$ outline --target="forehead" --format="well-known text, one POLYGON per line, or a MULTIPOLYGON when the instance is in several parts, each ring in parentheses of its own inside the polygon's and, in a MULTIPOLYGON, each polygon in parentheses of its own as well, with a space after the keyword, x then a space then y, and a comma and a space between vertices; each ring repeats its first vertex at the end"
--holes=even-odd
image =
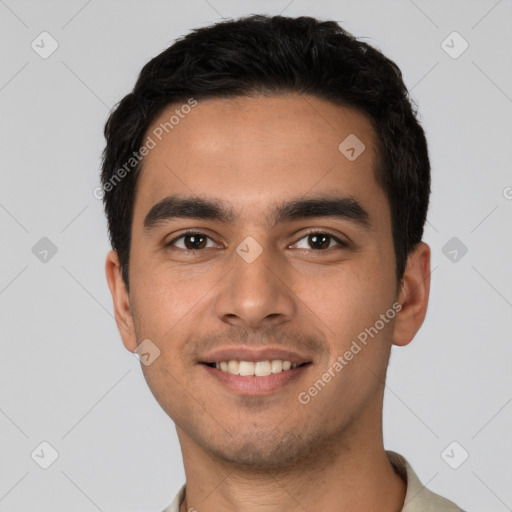
POLYGON ((288 198, 328 192, 356 197, 369 205, 369 209, 387 209, 387 202, 375 178, 375 168, 377 160, 376 138, 372 123, 365 115, 351 108, 336 106, 330 102, 306 95, 289 94, 269 97, 244 97, 198 101, 194 108, 182 108, 188 103, 168 105, 147 130, 144 140, 150 137, 155 145, 144 158, 137 188, 134 217, 142 216, 155 204, 167 196, 178 194, 222 197, 238 212, 249 218, 261 217, 267 207, 288 198))

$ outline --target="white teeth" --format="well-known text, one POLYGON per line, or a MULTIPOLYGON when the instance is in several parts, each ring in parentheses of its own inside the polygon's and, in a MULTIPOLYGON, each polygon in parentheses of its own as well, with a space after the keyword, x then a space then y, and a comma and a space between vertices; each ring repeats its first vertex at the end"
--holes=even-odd
POLYGON ((235 360, 230 360, 228 363, 228 371, 230 374, 237 375, 240 373, 239 370, 239 362, 235 360))
POLYGON ((255 367, 255 366, 254 362, 242 361, 240 361, 239 368, 239 372, 241 376, 249 376, 254 375, 255 367))
POLYGON ((267 376, 271 374, 271 366, 269 361, 259 361, 255 363, 254 374, 257 376, 267 376))
POLYGON ((278 373, 282 371, 283 367, 283 362, 280 360, 273 360, 271 363, 271 369, 272 373, 278 373))
POLYGON ((270 361, 266 360, 254 362, 252 361, 244 361, 230 360, 215 363, 216 368, 226 373, 244 376, 252 376, 256 375, 261 377, 266 376, 295 368, 299 365, 296 363, 291 363, 290 361, 274 360, 270 361))

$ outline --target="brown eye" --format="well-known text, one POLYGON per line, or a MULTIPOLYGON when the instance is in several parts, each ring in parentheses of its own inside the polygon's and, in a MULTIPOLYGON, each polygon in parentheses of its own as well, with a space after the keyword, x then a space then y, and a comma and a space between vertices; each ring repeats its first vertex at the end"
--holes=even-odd
POLYGON ((308 236, 310 244, 313 248, 320 249, 324 249, 329 248, 330 236, 331 235, 321 234, 314 234, 308 236))
POLYGON ((207 246, 208 240, 212 239, 206 235, 202 233, 194 232, 187 232, 175 238, 169 242, 165 244, 165 247, 175 246, 179 249, 187 251, 193 251, 205 249, 207 246), (183 239, 182 246, 177 245, 177 242, 183 239))
POLYGON ((201 249, 205 247, 206 243, 206 237, 200 234, 188 234, 183 237, 184 241, 184 245, 185 245, 187 249, 192 250, 201 249))
POLYGON ((344 247, 348 247, 348 244, 337 237, 329 233, 325 232, 312 232, 301 238, 297 244, 302 240, 306 240, 302 247, 297 247, 300 249, 312 249, 318 251, 320 251, 328 249, 333 248, 332 241, 339 246, 344 247))

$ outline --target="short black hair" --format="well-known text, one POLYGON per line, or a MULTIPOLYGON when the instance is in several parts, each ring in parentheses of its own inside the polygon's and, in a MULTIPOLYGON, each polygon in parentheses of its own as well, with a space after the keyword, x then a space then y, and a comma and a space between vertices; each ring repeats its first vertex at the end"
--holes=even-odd
POLYGON ((277 95, 285 93, 308 94, 338 105, 354 108, 368 117, 376 132, 378 157, 376 179, 385 192, 390 205, 397 280, 401 284, 409 252, 422 240, 430 193, 430 165, 425 134, 417 118, 417 109, 404 84, 401 72, 397 65, 372 46, 357 39, 334 21, 323 21, 310 17, 296 17, 252 15, 193 30, 147 63, 142 69, 132 92, 123 98, 111 113, 105 125, 106 146, 103 152, 101 181, 103 200, 107 217, 111 244, 119 256, 124 282, 129 287, 128 269, 133 211, 136 187, 143 159, 134 157, 140 148, 147 130, 166 106, 172 103, 214 98, 229 98, 254 95, 277 95))

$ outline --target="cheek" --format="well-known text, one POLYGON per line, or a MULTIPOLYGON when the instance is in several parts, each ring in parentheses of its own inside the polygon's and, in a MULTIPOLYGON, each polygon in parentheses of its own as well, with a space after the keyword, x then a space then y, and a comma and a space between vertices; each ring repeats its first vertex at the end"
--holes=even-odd
POLYGON ((176 328, 181 331, 181 321, 191 315, 197 314, 208 297, 207 292, 212 289, 216 281, 213 273, 203 269, 199 276, 194 269, 176 266, 171 268, 168 261, 163 257, 153 258, 148 255, 145 258, 141 255, 134 255, 131 264, 133 268, 131 286, 131 294, 134 313, 138 321, 142 335, 149 337, 154 336, 163 336, 176 328))
POLYGON ((337 339, 342 343, 346 340, 350 340, 366 327, 373 324, 393 303, 394 295, 394 282, 389 277, 389 269, 380 267, 378 261, 374 260, 365 265, 355 261, 342 263, 336 271, 334 267, 326 268, 323 273, 312 276, 303 275, 297 278, 293 287, 296 294, 307 307, 306 312, 314 317, 327 329, 326 334, 337 339))

